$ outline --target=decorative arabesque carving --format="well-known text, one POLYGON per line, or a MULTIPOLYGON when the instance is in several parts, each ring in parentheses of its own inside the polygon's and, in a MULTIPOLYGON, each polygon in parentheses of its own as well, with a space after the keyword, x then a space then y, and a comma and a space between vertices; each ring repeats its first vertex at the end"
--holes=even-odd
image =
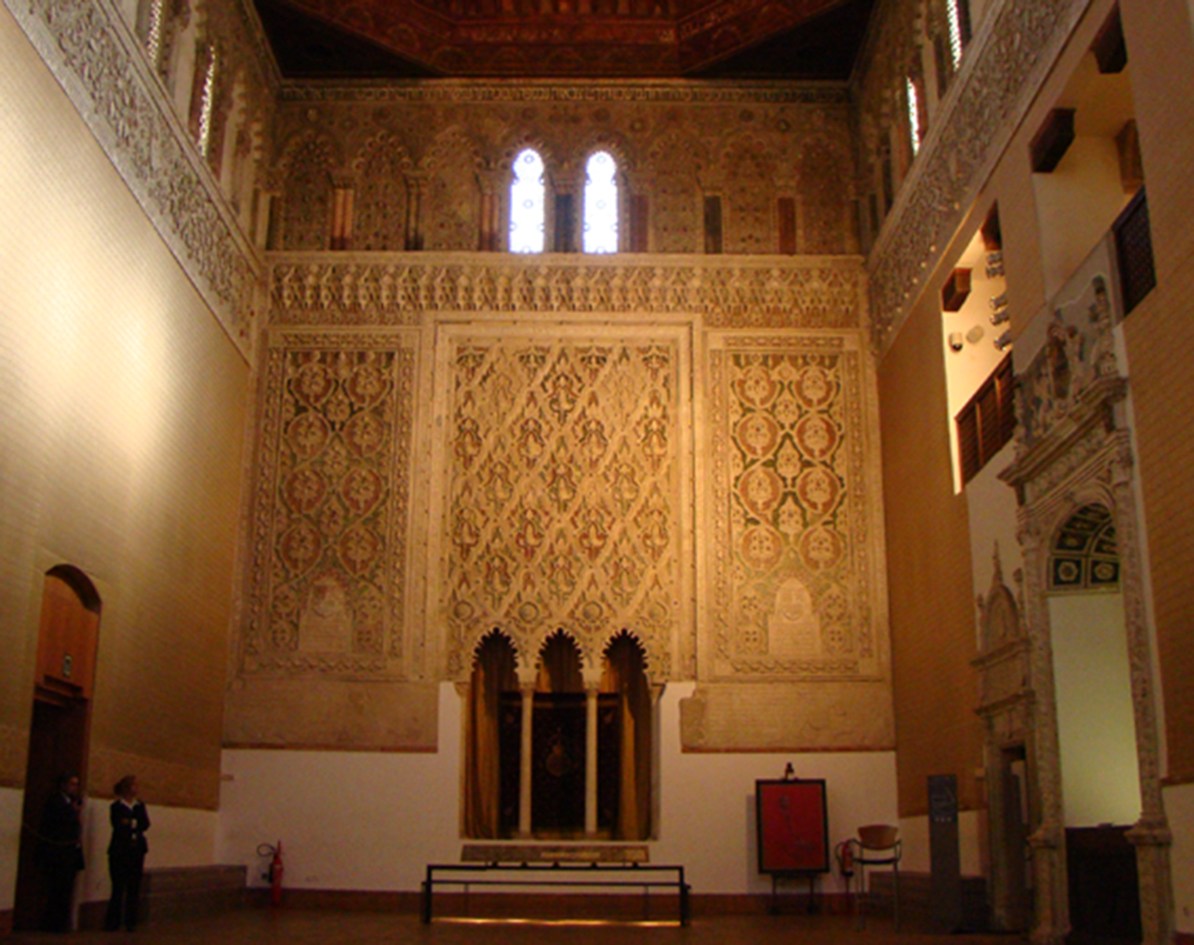
MULTIPOLYGON (((814 230, 837 227, 838 233, 820 232, 814 244, 836 253, 858 244, 850 207, 853 180, 850 109, 839 89, 810 90, 777 82, 715 88, 687 83, 533 83, 527 86, 495 82, 409 83, 348 88, 286 86, 280 99, 275 138, 280 144, 315 128, 333 139, 344 160, 330 171, 334 179, 356 180, 355 214, 361 223, 379 185, 364 156, 386 134, 400 139, 417 167, 417 182, 406 172, 417 202, 408 215, 418 233, 407 245, 413 249, 453 251, 506 246, 512 161, 517 143, 531 143, 545 161, 545 181, 556 195, 571 195, 579 229, 586 160, 595 150, 608 150, 617 159, 623 212, 629 210, 627 195, 643 199, 635 239, 654 252, 700 254, 704 248, 703 198, 706 193, 723 196, 725 251, 772 255, 778 252, 775 199, 779 192, 825 209, 814 213, 814 230), (798 166, 803 148, 812 141, 836 155, 830 181, 805 183, 798 166)), ((549 200, 547 224, 552 229, 553 202, 549 200)))
POLYGON ((410 342, 392 334, 372 337, 302 334, 274 336, 266 356, 260 447, 255 487, 249 613, 240 648, 239 674, 394 676, 403 673, 403 637, 411 427, 412 423, 415 350, 410 342))
POLYGON ((652 201, 652 212, 656 220, 654 228, 655 243, 654 251, 660 253, 697 253, 703 245, 703 228, 701 194, 699 176, 709 163, 709 158, 698 140, 673 131, 664 135, 651 149, 648 156, 648 165, 651 176, 648 190, 652 201))
POLYGON ((812 328, 854 329, 860 325, 866 296, 864 271, 858 258, 794 259, 782 266, 706 258, 636 263, 617 256, 560 258, 542 262, 500 254, 409 254, 387 262, 348 253, 313 255, 277 254, 270 271, 270 322, 288 325, 415 325, 434 312, 604 314, 702 316, 707 327, 812 328))
POLYGON ((1058 941, 1069 932, 1059 747, 1048 608, 1049 570, 1055 536, 1083 507, 1102 506, 1112 515, 1119 556, 1119 580, 1123 597, 1142 801, 1141 817, 1127 836, 1136 845, 1144 942, 1155 945, 1169 942, 1173 933, 1169 849, 1172 840, 1161 796, 1158 735, 1149 633, 1145 614, 1131 442, 1124 409, 1128 381, 1119 374, 1111 335, 1113 320, 1106 284, 1100 275, 1070 304, 1054 312, 1045 345, 1024 371, 1018 391, 1016 461, 999 476, 1016 488, 1019 499, 1019 538, 1024 553, 1030 684, 1036 698, 1034 735, 1040 821, 1032 836, 1036 898, 1035 940, 1058 941))
POLYGON ((881 622, 873 579, 872 542, 874 509, 868 504, 864 380, 864 353, 842 336, 772 337, 721 337, 709 355, 710 414, 712 431, 713 545, 717 549, 712 570, 713 677, 750 679, 801 678, 869 679, 881 673, 876 631, 881 622))
POLYGON ((312 134, 301 137, 294 145, 285 164, 283 219, 281 238, 282 247, 293 250, 322 250, 328 248, 330 237, 332 194, 332 169, 335 165, 334 150, 330 142, 322 136, 312 134))
MULTIPOLYGON (((937 111, 927 137, 911 167, 869 259, 874 346, 885 351, 897 334, 934 256, 958 223, 1017 125, 1016 115, 1026 110, 1074 24, 1088 6, 1083 0, 1042 0, 1030 3, 1000 0, 984 11, 983 26, 967 50, 961 68, 937 111)), ((903 83, 899 60, 911 46, 903 24, 912 23, 908 3, 894 3, 880 13, 878 53, 862 95, 864 112, 880 108, 885 89, 903 83)), ((890 128, 890 118, 879 123, 890 128)))
POLYGON ((617 633, 628 629, 643 647, 654 679, 670 678, 681 596, 681 466, 677 431, 682 428, 681 347, 673 335, 621 337, 612 334, 581 339, 540 335, 519 338, 455 335, 447 342, 447 490, 442 531, 446 548, 439 609, 447 628, 447 674, 457 679, 467 672, 477 641, 497 626, 511 638, 520 654, 535 654, 549 635, 562 627, 579 644, 586 666, 599 666, 604 648, 617 633))
POLYGON ((451 129, 437 137, 422 167, 426 175, 422 204, 422 226, 423 246, 427 251, 473 250, 477 248, 480 229, 480 189, 477 176, 479 157, 471 140, 460 129, 451 129))
POLYGON ((356 164, 358 185, 355 203, 356 210, 352 238, 353 248, 369 251, 400 251, 406 249, 408 206, 407 174, 412 169, 412 163, 402 143, 390 133, 383 132, 363 150, 356 164))

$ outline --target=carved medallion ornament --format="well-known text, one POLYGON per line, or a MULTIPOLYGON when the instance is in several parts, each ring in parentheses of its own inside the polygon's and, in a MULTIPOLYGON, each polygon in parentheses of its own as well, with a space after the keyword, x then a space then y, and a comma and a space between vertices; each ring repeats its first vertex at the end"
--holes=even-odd
POLYGON ((680 385, 686 353, 677 333, 660 332, 586 337, 463 335, 449 338, 446 345, 448 396, 441 611, 447 626, 448 676, 459 678, 468 671, 477 640, 497 626, 509 635, 522 658, 532 663, 546 637, 562 627, 579 643, 587 666, 599 666, 603 649, 618 632, 628 629, 643 646, 652 678, 662 682, 673 672, 674 646, 680 627, 683 510, 680 431, 686 428, 686 408, 680 385))
POLYGON ((372 337, 293 333, 273 336, 266 359, 259 463, 255 493, 251 602, 240 654, 241 674, 392 676, 402 674, 404 593, 409 484, 409 458, 416 354, 412 342, 394 334, 372 337))
POLYGON ((713 549, 711 601, 713 676, 725 679, 871 679, 880 672, 881 590, 875 583, 876 568, 882 568, 880 537, 875 531, 876 509, 870 504, 872 471, 868 469, 863 354, 857 337, 819 335, 783 338, 724 336, 712 342, 709 358, 712 465, 713 549))

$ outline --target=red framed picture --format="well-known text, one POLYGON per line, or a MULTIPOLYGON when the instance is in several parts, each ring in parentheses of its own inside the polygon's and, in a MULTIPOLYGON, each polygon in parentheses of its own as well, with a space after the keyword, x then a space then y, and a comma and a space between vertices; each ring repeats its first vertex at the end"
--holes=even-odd
POLYGON ((757 820, 759 873, 824 873, 830 870, 825 780, 821 779, 805 780, 756 780, 756 816, 757 820))

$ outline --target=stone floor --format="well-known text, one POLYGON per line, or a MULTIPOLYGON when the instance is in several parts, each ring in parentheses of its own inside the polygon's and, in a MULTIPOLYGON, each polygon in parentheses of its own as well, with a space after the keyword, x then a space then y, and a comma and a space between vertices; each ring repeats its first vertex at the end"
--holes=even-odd
MULTIPOLYGON (((79 932, 61 936, 42 933, 14 933, 9 940, 16 945, 68 942, 77 945, 299 945, 503 945, 741 945, 775 945, 782 942, 816 945, 945 945, 954 937, 893 930, 889 919, 870 918, 865 929, 858 930, 848 916, 767 915, 696 917, 688 927, 627 925, 571 925, 542 923, 482 923, 442 920, 424 926, 415 915, 374 912, 245 909, 211 918, 157 922, 132 933, 79 932)), ((965 935, 965 945, 1011 945, 1020 941, 1012 936, 965 935)))

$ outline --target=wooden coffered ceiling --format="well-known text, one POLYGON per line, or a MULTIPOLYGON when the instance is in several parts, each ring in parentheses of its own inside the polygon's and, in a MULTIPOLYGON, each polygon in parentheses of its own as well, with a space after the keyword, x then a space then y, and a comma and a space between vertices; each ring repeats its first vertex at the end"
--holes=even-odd
POLYGON ((874 0, 254 0, 283 73, 290 78, 337 77, 665 78, 670 77, 736 78, 845 79, 850 74, 874 0))

